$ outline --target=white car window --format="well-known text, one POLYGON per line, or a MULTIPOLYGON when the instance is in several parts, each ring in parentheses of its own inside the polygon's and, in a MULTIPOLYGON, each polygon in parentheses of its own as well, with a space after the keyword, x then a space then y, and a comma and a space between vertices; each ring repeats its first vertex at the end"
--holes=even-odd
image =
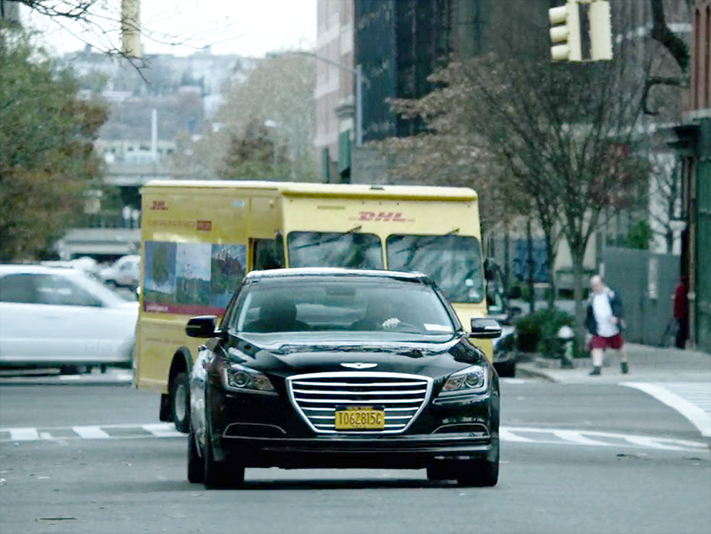
POLYGON ((102 307, 102 302, 92 294, 69 279, 58 275, 36 275, 36 289, 38 302, 42 304, 76 306, 89 306, 102 307))
POLYGON ((0 278, 0 302, 21 303, 37 303, 36 294, 34 288, 33 279, 32 275, 26 274, 11 274, 0 278))

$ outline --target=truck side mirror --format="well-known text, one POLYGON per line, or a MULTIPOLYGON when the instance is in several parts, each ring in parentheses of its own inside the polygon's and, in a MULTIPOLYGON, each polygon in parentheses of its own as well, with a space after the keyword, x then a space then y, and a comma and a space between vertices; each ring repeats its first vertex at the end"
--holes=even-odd
POLYGON ((470 337, 478 339, 494 339, 500 337, 502 333, 501 325, 496 320, 489 318, 471 318, 471 332, 470 337))
POLYGON ((284 240, 283 235, 281 231, 277 231, 275 235, 275 261, 278 268, 283 268, 285 265, 285 261, 284 240))

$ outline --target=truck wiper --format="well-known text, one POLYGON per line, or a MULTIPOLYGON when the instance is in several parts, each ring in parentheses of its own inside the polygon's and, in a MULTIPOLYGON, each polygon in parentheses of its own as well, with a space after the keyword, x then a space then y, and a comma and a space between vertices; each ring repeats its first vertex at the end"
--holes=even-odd
POLYGON ((293 246, 293 250, 298 250, 315 246, 318 246, 338 241, 345 235, 351 234, 356 232, 362 228, 362 225, 358 225, 343 233, 338 233, 331 237, 325 238, 315 242, 307 243, 294 247, 293 246))

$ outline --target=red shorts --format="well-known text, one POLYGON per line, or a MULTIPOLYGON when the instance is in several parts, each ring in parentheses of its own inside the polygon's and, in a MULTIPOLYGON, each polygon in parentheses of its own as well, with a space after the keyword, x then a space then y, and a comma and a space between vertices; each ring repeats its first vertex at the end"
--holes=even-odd
POLYGON ((624 345, 624 339, 621 333, 619 333, 611 337, 604 337, 596 335, 593 336, 590 342, 590 349, 600 349, 604 350, 608 348, 616 350, 620 350, 624 345))

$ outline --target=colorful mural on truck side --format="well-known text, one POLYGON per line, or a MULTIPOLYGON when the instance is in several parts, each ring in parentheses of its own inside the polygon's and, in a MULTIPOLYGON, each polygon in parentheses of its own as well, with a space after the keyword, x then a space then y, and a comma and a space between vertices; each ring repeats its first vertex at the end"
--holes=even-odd
POLYGON ((235 289, 244 276, 246 268, 246 246, 234 244, 186 243, 147 241, 145 247, 144 284, 143 307, 144 311, 193 315, 207 314, 212 315, 221 315, 228 303, 235 289))

